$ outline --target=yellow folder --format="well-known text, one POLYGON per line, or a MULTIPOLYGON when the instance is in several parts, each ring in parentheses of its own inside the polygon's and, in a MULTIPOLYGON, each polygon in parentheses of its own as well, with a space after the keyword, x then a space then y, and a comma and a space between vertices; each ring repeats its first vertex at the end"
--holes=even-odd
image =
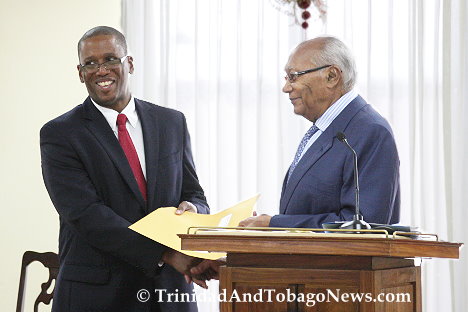
POLYGON ((205 251, 191 251, 181 250, 181 241, 177 234, 186 234, 189 227, 234 227, 238 225, 240 221, 252 216, 254 206, 259 196, 259 194, 249 199, 241 202, 234 206, 212 215, 197 214, 190 212, 185 212, 181 215, 175 215, 176 207, 163 207, 158 209, 131 225, 129 228, 151 239, 171 248, 187 255, 207 259, 217 259, 225 256, 225 253, 209 253, 205 251))

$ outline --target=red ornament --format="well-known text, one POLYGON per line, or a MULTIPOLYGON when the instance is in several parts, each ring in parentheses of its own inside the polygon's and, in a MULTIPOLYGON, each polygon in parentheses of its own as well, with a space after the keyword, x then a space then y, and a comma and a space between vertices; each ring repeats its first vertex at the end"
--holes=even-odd
POLYGON ((307 29, 308 27, 308 23, 305 21, 304 21, 301 26, 302 26, 303 29, 307 29))
POLYGON ((306 9, 302 14, 302 18, 305 20, 309 19, 311 16, 310 11, 309 13, 306 9))
POLYGON ((305 9, 309 7, 311 3, 311 1, 309 0, 298 0, 297 3, 300 8, 305 9))

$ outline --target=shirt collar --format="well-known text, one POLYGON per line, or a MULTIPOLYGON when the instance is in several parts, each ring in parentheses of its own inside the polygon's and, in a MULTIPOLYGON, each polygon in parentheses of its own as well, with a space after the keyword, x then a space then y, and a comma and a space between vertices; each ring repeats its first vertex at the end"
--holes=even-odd
MULTIPOLYGON (((118 112, 112 109, 104 107, 98 104, 91 98, 92 102, 95 106, 103 115, 107 121, 114 132, 117 132, 117 126, 116 124, 117 120, 118 112)), ((134 97, 132 95, 130 101, 121 113, 126 115, 129 123, 134 129, 138 125, 139 120, 135 105, 134 97)))
POLYGON ((358 94, 356 90, 352 88, 352 90, 348 92, 341 97, 327 109, 323 115, 318 118, 315 124, 322 132, 326 130, 336 117, 345 109, 348 104, 356 98, 358 94))

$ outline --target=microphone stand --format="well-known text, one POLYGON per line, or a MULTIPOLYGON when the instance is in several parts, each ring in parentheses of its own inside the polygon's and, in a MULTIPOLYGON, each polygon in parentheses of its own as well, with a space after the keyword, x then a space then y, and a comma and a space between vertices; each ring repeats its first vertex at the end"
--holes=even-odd
POLYGON ((371 229, 371 227, 368 223, 364 221, 363 217, 360 213, 359 202, 359 183, 358 174, 357 155, 354 149, 350 145, 347 140, 345 134, 339 131, 336 136, 338 140, 342 142, 351 150, 353 154, 354 164, 354 173, 355 195, 355 213, 352 220, 345 223, 340 226, 341 229, 371 229))

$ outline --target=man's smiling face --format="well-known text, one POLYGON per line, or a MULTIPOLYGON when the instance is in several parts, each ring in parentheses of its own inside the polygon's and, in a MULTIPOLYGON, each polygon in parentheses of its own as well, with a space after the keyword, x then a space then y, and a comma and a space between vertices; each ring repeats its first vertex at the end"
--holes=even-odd
POLYGON ((314 122, 336 101, 344 94, 342 88, 342 78, 341 71, 337 66, 332 63, 317 63, 316 59, 318 54, 323 48, 323 38, 316 38, 298 46, 291 55, 285 67, 286 79, 282 91, 288 94, 290 101, 293 105, 295 114, 301 115, 310 121, 314 122), (291 73, 305 71, 311 71, 291 79, 288 77, 292 77, 291 73))
MULTIPOLYGON (((126 57, 128 58, 123 59, 122 64, 115 67, 109 68, 102 66, 95 72, 90 72, 78 65, 80 80, 85 83, 90 97, 99 105, 116 110, 120 112, 126 106, 129 101, 131 96, 129 82, 129 73, 133 73, 133 60, 131 56, 126 57)), ((82 42, 80 47, 79 58, 81 65, 100 64, 125 57, 125 51, 113 35, 98 35, 87 39, 82 42)))

